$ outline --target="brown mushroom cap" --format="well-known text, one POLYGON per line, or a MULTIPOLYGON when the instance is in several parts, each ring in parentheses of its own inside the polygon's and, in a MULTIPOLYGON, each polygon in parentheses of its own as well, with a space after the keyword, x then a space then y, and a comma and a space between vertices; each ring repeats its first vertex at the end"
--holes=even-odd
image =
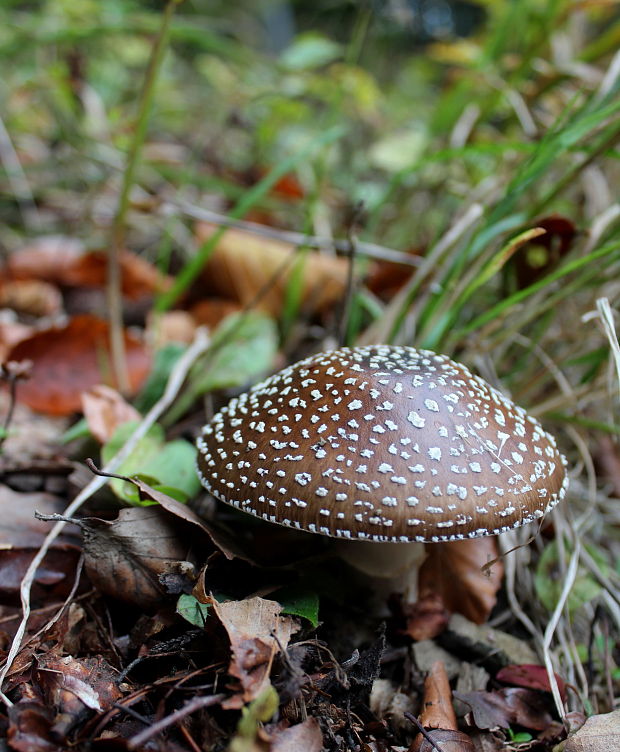
POLYGON ((567 485, 566 461, 556 448, 556 442, 535 419, 462 365, 434 352, 394 346, 369 346, 320 353, 286 368, 232 401, 205 426, 198 441, 198 468, 202 483, 218 499, 265 520, 328 536, 377 541, 443 541, 500 533, 542 517, 564 497, 567 485))

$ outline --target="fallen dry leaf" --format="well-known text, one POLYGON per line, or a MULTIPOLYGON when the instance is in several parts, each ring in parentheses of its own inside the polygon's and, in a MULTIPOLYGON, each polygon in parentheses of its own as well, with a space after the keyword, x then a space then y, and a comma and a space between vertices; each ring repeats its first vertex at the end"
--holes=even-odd
MULTIPOLYGON (((121 290, 124 297, 134 300, 166 290, 171 285, 171 278, 163 274, 145 259, 129 251, 123 251, 119 257, 121 273, 121 290)), ((77 287, 90 287, 101 288, 105 286, 107 277, 108 255, 105 251, 92 251, 78 257, 67 268, 63 277, 64 284, 77 287)))
POLYGON ((51 708, 45 707, 41 702, 30 700, 21 701, 8 708, 9 725, 7 736, 10 749, 20 752, 62 752, 63 747, 57 745, 57 741, 54 737, 52 730, 53 713, 51 708))
POLYGON ((298 724, 284 728, 270 731, 271 743, 270 752, 321 752, 323 749, 323 735, 318 720, 313 716, 298 724))
POLYGON ((12 280, 0 284, 0 308, 8 308, 20 314, 36 317, 52 316, 61 312, 63 305, 61 293, 55 285, 45 281, 35 279, 33 280, 12 280))
POLYGON ((194 577, 194 566, 187 559, 192 540, 187 526, 157 506, 121 509, 116 520, 108 521, 95 518, 84 518, 79 521, 84 540, 85 569, 92 583, 102 592, 146 610, 156 609, 164 603, 166 596, 165 589, 159 579, 163 576, 194 577))
MULTIPOLYGON (((31 360, 33 364, 31 379, 19 385, 17 393, 19 400, 35 410, 52 415, 65 415, 80 410, 81 404, 80 393, 103 381, 113 383, 109 351, 109 328, 106 321, 84 313, 71 319, 66 326, 52 328, 38 332, 14 346, 9 353, 10 360, 31 360)), ((132 393, 136 391, 146 378, 150 365, 150 357, 145 347, 132 335, 126 332, 125 337, 128 375, 132 393)))
MULTIPOLYGON (((19 602, 19 589, 22 578, 49 530, 49 525, 34 518, 35 510, 50 514, 63 512, 65 504, 62 499, 46 493, 20 493, 0 484, 0 603, 10 605, 19 602)), ((75 577, 76 567, 80 554, 79 540, 72 532, 73 528, 66 528, 56 541, 37 570, 32 593, 33 601, 40 603, 50 598, 63 598, 70 592, 75 577)))
POLYGON ((435 543, 428 547, 428 556, 421 566, 419 574, 419 600, 430 594, 439 594, 444 605, 449 611, 460 613, 475 623, 481 624, 485 622, 496 601, 496 595, 503 577, 503 564, 499 559, 488 568, 482 568, 498 556, 496 539, 489 537, 443 543, 435 543))
POLYGON ((53 726, 55 738, 64 736, 78 723, 94 711, 102 712, 110 708, 122 695, 116 681, 118 675, 102 656, 91 658, 75 658, 71 656, 58 656, 52 649, 37 657, 35 673, 38 684, 43 690, 46 703, 57 711, 53 726))
POLYGON ((620 709, 606 714, 595 715, 588 718, 583 726, 574 734, 568 738, 564 748, 564 752, 609 752, 620 749, 620 709))
MULTIPOLYGON (((218 242, 203 271, 202 277, 212 292, 237 301, 243 305, 252 305, 277 317, 281 313, 287 289, 294 269, 302 269, 300 301, 302 309, 307 312, 320 312, 338 303, 345 294, 348 266, 348 262, 344 259, 312 251, 296 254, 295 245, 235 229, 228 229, 218 242)), ((196 228, 198 241, 203 244, 220 228, 207 223, 199 223, 196 228)))
MULTIPOLYGON (((467 736, 458 730, 457 719, 452 703, 452 693, 444 665, 442 661, 436 661, 425 679, 423 701, 419 722, 429 732, 428 736, 432 739, 434 744, 447 752, 473 752, 473 745, 467 736)), ((409 748, 409 752, 431 752, 433 745, 423 734, 419 733, 409 748)))
POLYGON ((479 691, 464 693, 455 692, 454 696, 469 707, 476 727, 482 730, 500 728, 509 728, 515 724, 531 730, 541 731, 547 729, 552 723, 552 718, 548 710, 545 695, 532 690, 519 688, 508 688, 491 692, 479 691))
POLYGON ((141 417, 140 413, 122 397, 119 392, 105 385, 99 384, 81 393, 82 410, 90 431, 95 438, 102 444, 110 440, 118 426, 129 421, 139 421, 141 417))
POLYGON ((196 324, 192 315, 186 311, 174 310, 162 314, 158 313, 152 313, 147 316, 147 327, 145 337, 153 350, 158 350, 172 343, 190 344, 195 336, 196 324))
POLYGON ((0 321, 0 363, 6 360, 11 348, 20 341, 30 336, 34 330, 31 326, 26 325, 16 321, 0 321))
POLYGON ((60 236, 45 236, 32 241, 27 245, 12 253, 7 260, 5 271, 7 277, 14 279, 28 280, 33 279, 62 284, 68 268, 79 258, 83 250, 83 245, 78 239, 60 236))
POLYGON ((231 658, 228 673, 239 680, 242 690, 221 704, 225 709, 238 709, 258 696, 269 685, 269 675, 274 657, 279 652, 286 649, 291 636, 299 629, 299 624, 293 617, 281 615, 282 606, 278 603, 258 597, 254 597, 240 601, 227 601, 222 604, 211 598, 207 601, 211 603, 214 612, 226 631, 230 642, 231 658))
MULTIPOLYGON (((499 681, 503 683, 525 688, 534 689, 551 693, 551 688, 547 671, 545 667, 537 664, 525 664, 523 665, 509 665, 504 667, 496 674, 495 678, 499 681)), ((562 678, 555 674, 556 680, 561 697, 564 702, 567 700, 567 696, 565 683, 562 678)))
POLYGON ((423 597, 419 598, 414 604, 405 605, 404 610, 406 621, 405 632, 415 641, 431 640, 441 633, 446 627, 450 618, 450 613, 446 608, 439 593, 429 593, 423 597))
POLYGON ((199 302, 191 307, 190 312, 197 325, 206 325, 209 329, 213 329, 227 316, 242 310, 241 305, 234 301, 218 298, 210 298, 199 302))

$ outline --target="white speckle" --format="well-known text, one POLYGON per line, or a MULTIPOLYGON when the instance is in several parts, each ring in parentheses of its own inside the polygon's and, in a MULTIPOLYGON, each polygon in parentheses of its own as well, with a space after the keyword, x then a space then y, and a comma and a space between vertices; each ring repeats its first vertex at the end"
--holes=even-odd
POLYGON ((523 462, 523 456, 518 453, 513 451, 511 454, 513 461, 518 464, 522 464, 523 462))
POLYGON ((398 503, 396 498, 394 497, 387 496, 382 499, 382 504, 386 506, 395 507, 396 507, 398 503))
POLYGON ((493 462, 491 464, 491 469, 494 473, 499 474, 501 470, 501 466, 499 463, 493 462))
POLYGON ((336 501, 346 501, 347 499, 347 494, 343 493, 337 493, 335 497, 336 501))
POLYGON ((475 461, 476 462, 471 462, 470 461, 469 466, 472 471, 473 472, 477 473, 481 473, 482 471, 481 467, 479 462, 475 461))
POLYGON ((435 412, 439 412, 439 408, 438 403, 434 400, 429 399, 425 399, 424 403, 426 407, 429 411, 435 412))
POLYGON ((367 471, 367 465, 363 464, 361 464, 356 468, 356 472, 361 473, 366 473, 367 471))
POLYGON ((294 476, 296 482, 302 486, 306 486, 312 479, 310 473, 299 473, 294 476))
POLYGON ((409 470, 414 473, 422 473, 425 471, 425 467, 421 464, 415 464, 417 465, 407 467, 409 470))
POLYGON ((328 489, 327 489, 323 487, 319 487, 315 492, 316 495, 320 497, 324 497, 328 495, 328 489))
POLYGON ((360 400, 352 400, 348 405, 349 410, 354 410, 362 408, 363 404, 360 400))
POLYGON ((438 447, 430 447, 428 450, 428 454, 431 459, 437 461, 441 460, 442 452, 441 454, 441 449, 438 447))
POLYGON ((406 485, 407 482, 405 478, 401 476, 391 476, 390 480, 395 483, 401 485, 406 485))
POLYGON ((488 487, 484 486, 473 486, 474 489, 478 497, 482 495, 488 491, 488 487))
POLYGON ((408 421, 417 428, 423 428, 425 425, 425 419, 418 415, 415 411, 412 411, 408 414, 407 419, 408 421))
POLYGON ((378 471, 382 473, 386 473, 393 472, 394 471, 393 467, 389 464, 384 462, 379 465, 378 470, 378 471))

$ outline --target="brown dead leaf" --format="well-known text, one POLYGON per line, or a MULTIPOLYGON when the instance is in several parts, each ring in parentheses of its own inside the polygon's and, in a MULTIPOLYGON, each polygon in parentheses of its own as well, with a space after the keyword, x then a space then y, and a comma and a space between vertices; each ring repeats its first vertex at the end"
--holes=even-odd
POLYGON ((211 298, 199 302, 191 307, 190 312, 197 325, 202 325, 206 326, 210 329, 214 329, 226 316, 239 312, 242 308, 240 304, 234 301, 218 298, 211 298))
POLYGON ((446 609, 440 593, 430 593, 420 598, 413 604, 405 606, 406 625, 405 632, 415 641, 431 640, 442 632, 446 627, 450 618, 450 612, 446 609))
POLYGON ((579 730, 568 738, 564 748, 564 752, 609 752, 620 749, 620 709, 609 713, 591 716, 579 730))
POLYGON ((241 690, 223 703, 222 707, 228 709, 238 709, 258 696, 269 685, 269 675, 274 657, 279 652, 286 649, 291 636, 299 629, 299 624, 293 617, 281 615, 281 604, 254 596, 246 600, 219 603, 213 598, 209 599, 215 614, 227 632, 231 648, 231 659, 227 673, 240 680, 241 690))
POLYGON ((0 321, 0 362, 4 362, 7 358, 9 352, 12 347, 20 341, 30 336, 34 330, 31 326, 26 325, 16 321, 0 321))
POLYGON ((61 312, 63 305, 61 293, 55 285, 41 280, 12 280, 0 284, 0 308, 9 308, 17 313, 36 317, 52 316, 61 312))
POLYGON ((189 344, 193 341, 196 330, 196 324, 192 315, 186 311, 174 310, 162 314, 158 313, 152 313, 147 316, 147 327, 145 337, 153 350, 158 350, 171 343, 189 344))
POLYGON ((475 539, 432 544, 428 549, 428 556, 420 568, 419 577, 419 599, 434 593, 439 594, 446 608, 450 611, 462 614, 475 623, 481 624, 485 622, 496 601, 496 595, 503 577, 503 566, 501 560, 495 561, 491 567, 483 569, 491 560, 496 559, 498 553, 496 539, 490 536, 475 539))
POLYGON ((432 739, 432 744, 422 733, 418 734, 409 748, 409 752, 430 752, 434 749, 433 743, 446 752, 473 752, 473 745, 467 736, 458 730, 456 715, 452 703, 452 693, 444 665, 442 661, 436 661, 425 679, 423 701, 419 722, 429 732, 428 736, 432 739))
POLYGON ((129 508, 120 510, 116 520, 108 521, 95 518, 86 518, 79 521, 84 539, 85 568, 91 582, 101 591, 121 600, 147 610, 156 609, 166 601, 166 591, 159 578, 165 576, 177 576, 183 578, 194 578, 194 565, 187 559, 192 540, 186 525, 155 505, 151 507, 129 508))
POLYGON ((310 717, 298 724, 284 728, 279 728, 270 731, 271 743, 270 752, 321 752, 323 749, 323 737, 318 720, 314 717, 310 717))
MULTIPOLYGON (((203 279, 213 293, 235 300, 245 306, 256 303, 256 307, 277 317, 281 312, 288 284, 294 269, 302 268, 301 307, 307 313, 320 312, 331 307, 342 299, 345 292, 348 269, 348 262, 344 259, 312 251, 296 254, 294 245, 285 242, 234 229, 228 229, 218 242, 203 271, 203 279), (262 298, 256 302, 259 292, 262 298)), ((199 223, 196 228, 197 240, 202 244, 220 229, 209 223, 199 223)))
POLYGON ((491 692, 479 691, 464 693, 455 692, 454 696, 469 707, 475 724, 478 729, 485 729, 508 728, 515 724, 531 730, 541 731, 547 729, 552 723, 552 718, 547 707, 548 703, 545 695, 532 690, 520 688, 507 688, 491 692))
POLYGON ((102 444, 110 439, 119 425, 129 421, 139 421, 141 417, 140 413, 122 397, 119 392, 105 385, 99 384, 81 393, 82 410, 90 431, 95 438, 102 444))
POLYGON ((47 704, 53 707, 57 712, 53 727, 55 738, 64 736, 77 724, 94 711, 101 712, 107 710, 122 696, 116 682, 117 672, 100 656, 92 658, 75 658, 71 656, 57 656, 56 651, 50 650, 38 656, 35 674, 38 684, 42 688, 47 704))
MULTIPOLYGON (((122 295, 129 299, 134 300, 166 290, 171 285, 171 278, 163 274, 147 261, 141 257, 129 251, 124 251, 120 254, 121 282, 122 295)), ((67 268, 63 280, 64 284, 77 287, 89 287, 102 288, 106 285, 108 261, 108 254, 101 250, 87 253, 74 260, 72 264, 67 268)))
MULTIPOLYGON (((113 382, 110 365, 109 344, 109 328, 106 321, 84 313, 71 319, 66 326, 52 328, 38 332, 14 346, 8 356, 13 360, 29 360, 33 362, 32 377, 18 386, 18 400, 35 410, 52 415, 66 415, 79 410, 81 406, 80 393, 102 382, 113 382)), ((147 376, 150 365, 150 356, 142 343, 126 331, 125 340, 128 374, 132 392, 136 391, 147 376)))
MULTIPOLYGON (((39 510, 48 514, 58 513, 64 510, 64 503, 60 498, 44 493, 18 493, 0 484, 0 603, 12 605, 19 602, 19 588, 24 575, 49 530, 49 525, 36 519, 33 514, 39 510)), ((33 601, 40 603, 50 598, 63 598, 70 592, 75 577, 76 567, 80 554, 79 541, 69 528, 57 539, 37 571, 32 592, 33 601)))
MULTIPOLYGON (((533 664, 525 664, 521 665, 509 665, 504 667, 496 674, 495 678, 502 683, 551 693, 551 688, 548 675, 547 670, 544 666, 533 664)), ((562 700, 566 703, 567 695, 565 683, 561 677, 555 674, 557 684, 562 700)))
POLYGON ((28 280, 35 279, 61 284, 63 283, 67 270, 82 253, 83 245, 79 240, 73 238, 58 236, 47 236, 34 240, 26 246, 12 253, 8 259, 5 270, 8 277, 13 279, 28 280))
POLYGON ((8 714, 10 723, 7 735, 8 742, 11 749, 17 752, 62 752, 63 747, 57 745, 58 740, 54 739, 52 729, 53 713, 51 709, 44 706, 39 701, 29 700, 21 701, 8 708, 8 714))

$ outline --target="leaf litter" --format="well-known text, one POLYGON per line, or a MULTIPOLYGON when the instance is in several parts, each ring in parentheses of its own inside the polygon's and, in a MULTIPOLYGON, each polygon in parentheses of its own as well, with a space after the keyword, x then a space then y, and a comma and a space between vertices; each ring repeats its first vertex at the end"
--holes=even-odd
MULTIPOLYGON (((357 191, 371 198, 364 222, 419 257, 412 266, 357 263, 234 227, 220 237, 196 284, 183 288, 168 313, 171 278, 143 256, 120 249, 122 313, 131 327, 121 333, 129 356, 130 391, 121 395, 114 382, 107 323, 82 310, 101 297, 107 273, 107 251, 87 250, 72 237, 43 237, 9 253, 0 278, 0 304, 11 309, 0 323, 0 345, 4 358, 33 363, 32 377, 17 384, 17 406, 6 389, 3 414, 14 414, 3 440, 0 494, 0 656, 5 662, 0 729, 10 750, 100 749, 231 750, 235 752, 462 750, 604 750, 617 747, 617 575, 612 557, 585 544, 580 550, 559 515, 531 547, 517 533, 501 557, 493 540, 433 547, 420 572, 418 600, 412 607, 392 582, 379 586, 337 557, 329 545, 245 519, 200 492, 193 470, 193 437, 201 421, 229 397, 295 356, 334 345, 343 297, 350 298, 348 341, 373 329, 451 348, 452 329, 467 333, 454 346, 491 378, 498 372, 514 390, 557 401, 553 376, 561 370, 584 387, 585 411, 566 392, 553 419, 603 433, 599 455, 615 483, 617 459, 613 421, 592 399, 601 396, 606 349, 593 327, 587 351, 580 350, 583 327, 557 325, 541 298, 564 300, 550 276, 574 286, 565 264, 587 264, 589 215, 573 220, 564 201, 558 213, 546 213, 555 185, 571 187, 573 203, 606 212, 604 172, 560 172, 564 147, 584 150, 584 167, 597 156, 579 135, 595 140, 600 127, 613 127, 613 106, 604 100, 613 84, 608 75, 590 100, 591 81, 583 87, 584 110, 574 105, 568 133, 506 143, 499 119, 492 124, 495 142, 488 144, 474 122, 466 134, 440 134, 463 159, 441 184, 453 215, 456 191, 469 192, 464 172, 478 173, 478 157, 513 165, 521 153, 534 155, 517 165, 504 200, 471 191, 473 202, 453 224, 443 226, 428 187, 446 154, 418 155, 415 167, 416 197, 407 194, 413 171, 390 176, 389 217, 376 201, 378 175, 343 189, 336 175, 321 177, 326 193, 313 184, 311 158, 292 174, 290 165, 276 165, 267 203, 236 214, 271 225, 313 222, 331 236, 320 247, 330 247, 332 227, 346 237, 347 256, 356 257, 356 234, 348 220, 357 191), (417 298, 400 331, 385 325, 385 312, 414 290, 417 298), (62 418, 83 414, 85 419, 66 450, 59 449, 62 418), (86 477, 80 461, 99 452, 111 479, 86 477), (561 617, 547 627, 572 571, 572 591, 561 617), (300 200, 316 193, 318 210, 311 218, 299 213, 300 200), (211 345, 195 346, 205 321, 211 330, 211 345), (543 346, 550 352, 543 370, 531 355, 543 346), (518 562, 517 576, 505 583, 502 566, 518 562), (512 315, 529 333, 515 339, 512 315), (79 510, 80 539, 68 523, 79 510), (599 188, 579 194, 582 177, 599 188), (530 312, 546 325, 526 327, 530 312), (518 197, 527 194, 529 202, 513 212, 518 197), (552 176, 552 186, 535 183, 543 174, 552 176), (495 281, 506 298, 493 298, 495 281)), ((164 259, 168 243, 208 246, 218 226, 182 227, 178 215, 169 215, 170 226, 152 229, 161 181, 158 162, 182 163, 155 157, 132 197, 132 237, 145 250, 167 235, 156 253, 164 259)), ((602 535, 618 526, 608 493, 591 480, 587 489, 576 479, 574 536, 602 535)), ((536 80, 558 100, 531 101, 532 89, 508 97, 527 133, 543 133, 545 116, 569 106, 551 80, 536 80)), ((326 82, 311 69, 322 40, 308 39, 282 59, 299 59, 296 84, 319 98, 326 82)), ((457 41, 428 46, 428 61, 449 61, 466 87, 473 46, 457 41)), ((616 258, 612 243, 593 260, 602 263, 569 300, 577 311, 588 287, 609 286, 604 257, 616 258)), ((345 80, 347 96, 356 94, 355 115, 368 128, 380 112, 354 87, 363 70, 345 80)), ((69 212, 64 198, 42 189, 40 209, 69 212)), ((144 154, 171 152, 175 145, 150 143, 144 154)), ((505 64, 489 45, 484 53, 500 73, 505 64)), ((613 224, 594 221, 591 235, 601 237, 613 224)), ((170 270, 182 269, 183 253, 175 249, 170 270)), ((71 87, 84 83, 76 60, 71 87)), ((590 72, 602 76, 590 49, 590 72)), ((336 62, 334 76, 353 71, 336 62)), ((495 175, 485 189, 499 194, 495 175)), ((261 167, 251 180, 270 178, 261 167)), ((219 178, 233 171, 218 163, 219 178)), ((586 451, 578 461, 594 467, 586 451)))

